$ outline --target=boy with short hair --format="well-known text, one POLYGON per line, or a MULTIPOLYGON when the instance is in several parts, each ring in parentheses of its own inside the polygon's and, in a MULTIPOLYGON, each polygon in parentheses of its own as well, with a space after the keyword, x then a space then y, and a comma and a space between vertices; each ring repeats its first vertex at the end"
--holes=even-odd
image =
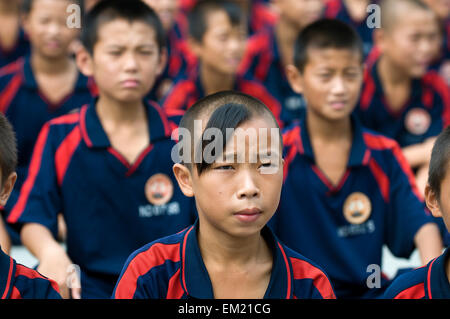
MULTIPOLYGON (((0 245, 0 299, 61 299, 58 286, 54 281, 43 276, 36 271, 19 264, 12 258, 5 254, 0 245)), ((5 205, 12 190, 17 177, 15 170, 17 163, 17 154, 15 136, 12 127, 3 114, 0 114, 0 205, 5 205)), ((6 230, 0 227, 0 233, 6 230)))
POLYGON ((399 143, 408 162, 415 172, 418 187, 422 194, 426 183, 429 157, 435 137, 450 123, 450 91, 441 77, 434 71, 427 71, 435 53, 436 44, 440 37, 438 22, 435 13, 419 0, 383 0, 381 4, 382 27, 374 31, 375 43, 381 54, 365 73, 364 82, 358 108, 356 112, 364 125, 389 137, 394 139, 399 143), (403 14, 408 11, 408 15, 403 14))
POLYGON ((240 73, 251 76, 263 83, 268 90, 281 104, 281 119, 286 126, 293 121, 300 118, 304 112, 305 104, 303 97, 292 90, 287 80, 285 67, 293 62, 293 48, 297 34, 306 26, 321 17, 324 6, 323 0, 276 0, 272 2, 279 14, 277 22, 271 27, 265 29, 253 36, 249 41, 243 61, 240 67, 240 73))
POLYGON ((193 201, 185 197, 177 187, 171 168, 171 150, 174 143, 170 139, 169 125, 166 117, 159 106, 144 99, 164 65, 164 35, 161 23, 155 12, 140 0, 103 0, 85 16, 81 39, 84 47, 77 55, 77 63, 84 74, 94 78, 99 92, 99 98, 75 112, 47 122, 39 135, 27 179, 22 188, 19 200, 7 220, 23 225, 21 235, 23 243, 40 260, 39 270, 59 283, 63 297, 69 297, 69 288, 72 298, 109 298, 124 262, 131 252, 147 242, 183 229, 195 219, 193 201), (58 212, 63 212, 67 226, 67 252, 54 240, 57 231, 56 216, 58 212), (73 268, 73 264, 78 265, 81 277, 81 293, 75 276, 72 286, 67 288, 68 267, 73 268))
MULTIPOLYGON (((393 299, 450 299, 450 248, 447 247, 444 253, 431 261, 426 265, 404 274, 396 279, 386 291, 384 298, 393 299)), ((450 162, 450 128, 446 128, 438 137, 433 147, 430 161, 428 182, 425 191, 425 196, 427 207, 435 217, 442 218, 448 231, 450 231, 450 208, 449 204, 450 184, 450 176, 449 172, 450 162)))
POLYGON ((435 12, 439 20, 441 29, 442 37, 441 45, 436 57, 431 66, 431 68, 438 71, 441 76, 446 82, 450 88, 450 1, 446 0, 421 0, 425 3, 435 12))
MULTIPOLYGON (((32 48, 32 53, 6 66, 0 70, 0 112, 6 115, 16 132, 19 158, 17 171, 18 177, 17 182, 5 209, 7 215, 15 204, 19 195, 20 189, 25 180, 36 139, 43 125, 49 120, 67 113, 92 99, 94 87, 93 81, 89 79, 78 71, 75 61, 70 55, 70 45, 78 34, 78 29, 70 29, 67 25, 67 8, 71 3, 80 4, 79 0, 24 0, 22 4, 23 26, 29 38, 32 48)), ((14 242, 19 242, 18 238, 12 233, 14 242)))
POLYGON ((383 245, 387 245, 395 256, 407 257, 417 246, 424 264, 438 255, 442 246, 438 229, 427 214, 409 167, 395 141, 366 129, 351 114, 357 103, 363 76, 362 42, 356 32, 346 24, 337 20, 324 19, 311 24, 300 33, 295 46, 295 64, 288 67, 289 81, 295 91, 303 94, 307 103, 307 110, 304 118, 287 129, 283 136, 285 160, 285 175, 279 210, 271 222, 275 232, 284 243, 321 265, 329 276, 338 298, 372 298, 380 296, 388 283, 387 277, 380 278, 380 286, 372 289, 367 285, 369 265, 381 265, 383 245))
POLYGON ((176 82, 162 102, 164 108, 171 115, 184 112, 197 100, 207 95, 224 90, 234 90, 249 94, 259 99, 266 104, 279 120, 280 104, 265 88, 260 82, 238 75, 238 68, 244 53, 247 37, 247 33, 245 29, 245 18, 238 5, 228 1, 201 1, 189 12, 189 42, 192 50, 199 60, 199 66, 185 77, 176 82))
POLYGON ((179 11, 179 0, 168 0, 164 1, 156 0, 142 0, 156 11, 163 25, 166 35, 166 48, 168 57, 168 61, 163 73, 159 76, 149 96, 150 99, 157 101, 162 99, 168 92, 176 79, 196 66, 197 61, 195 56, 190 50, 186 40, 187 36, 187 17, 179 11))
POLYGON ((333 289, 325 273, 312 262, 287 247, 276 238, 266 224, 273 215, 279 202, 283 175, 282 142, 277 120, 264 104, 252 97, 243 93, 226 91, 210 95, 198 101, 184 114, 178 129, 178 154, 183 153, 183 157, 173 166, 174 173, 184 194, 195 199, 198 210, 198 218, 194 225, 181 232, 150 243, 133 253, 126 262, 112 297, 121 299, 138 298, 177 299, 184 298, 251 299, 262 298, 281 299, 334 298, 333 289), (211 145, 205 141, 211 140, 210 132, 214 132, 214 152, 209 152, 211 145), (256 138, 242 139, 248 133, 256 138))
POLYGON ((29 41, 24 31, 21 26, 20 19, 20 0, 1 0, 0 3, 0 68, 8 64, 13 62, 19 58, 30 53, 30 46, 29 41))

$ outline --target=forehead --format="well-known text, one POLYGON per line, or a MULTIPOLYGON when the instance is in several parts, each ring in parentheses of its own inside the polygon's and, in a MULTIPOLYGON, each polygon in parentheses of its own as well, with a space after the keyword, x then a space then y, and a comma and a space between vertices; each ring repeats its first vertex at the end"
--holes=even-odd
POLYGON ((211 9, 206 11, 205 14, 205 21, 207 30, 204 31, 215 31, 226 28, 240 28, 244 27, 245 24, 241 20, 239 25, 233 25, 231 20, 229 16, 225 10, 223 9, 218 8, 216 9, 211 9))
POLYGON ((439 25, 435 15, 431 10, 427 10, 411 6, 407 4, 403 4, 399 3, 396 9, 395 14, 390 18, 395 20, 391 22, 392 26, 390 31, 407 31, 411 32, 420 31, 425 31, 429 30, 434 31, 438 31, 439 25), (404 12, 409 12, 405 15, 404 12))
POLYGON ((361 54, 357 49, 345 48, 316 48, 312 47, 307 49, 307 62, 305 68, 327 67, 335 69, 343 69, 351 67, 361 67, 362 62, 362 58, 361 54))
POLYGON ((115 44, 128 42, 132 39, 140 43, 151 44, 156 44, 156 33, 153 27, 142 21, 137 20, 130 23, 130 22, 122 18, 118 18, 110 21, 100 22, 97 33, 97 43, 101 42, 104 44, 115 44))
POLYGON ((31 6, 30 14, 37 14, 35 13, 42 14, 44 13, 49 14, 55 14, 56 11, 58 15, 62 11, 64 11, 64 17, 67 17, 66 10, 69 4, 74 3, 73 1, 67 0, 33 0, 31 6))

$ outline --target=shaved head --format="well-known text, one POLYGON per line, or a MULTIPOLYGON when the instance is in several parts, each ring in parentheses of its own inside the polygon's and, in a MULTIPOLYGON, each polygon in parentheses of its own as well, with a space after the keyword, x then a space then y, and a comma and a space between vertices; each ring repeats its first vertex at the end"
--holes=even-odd
POLYGON ((386 30, 390 30, 397 25, 398 21, 403 17, 407 17, 410 11, 415 10, 422 10, 430 13, 431 14, 435 15, 434 11, 426 5, 423 1, 419 0, 383 0, 380 2, 381 14, 381 27, 386 30))

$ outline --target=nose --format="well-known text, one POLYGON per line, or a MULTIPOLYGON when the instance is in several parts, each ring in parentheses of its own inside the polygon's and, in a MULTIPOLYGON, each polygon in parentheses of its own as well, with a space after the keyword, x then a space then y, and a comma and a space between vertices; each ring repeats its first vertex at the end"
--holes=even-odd
POLYGON ((126 54, 125 59, 125 71, 130 72, 134 72, 138 69, 138 65, 137 60, 135 56, 131 51, 130 53, 126 54))
POLYGON ((260 190, 255 180, 255 178, 251 172, 247 171, 245 171, 239 176, 238 180, 240 181, 239 186, 239 188, 237 194, 238 199, 250 199, 255 197, 259 197, 260 193, 260 190))
POLYGON ((342 76, 336 76, 332 83, 332 93, 335 95, 341 95, 345 93, 346 89, 345 81, 344 80, 342 76))

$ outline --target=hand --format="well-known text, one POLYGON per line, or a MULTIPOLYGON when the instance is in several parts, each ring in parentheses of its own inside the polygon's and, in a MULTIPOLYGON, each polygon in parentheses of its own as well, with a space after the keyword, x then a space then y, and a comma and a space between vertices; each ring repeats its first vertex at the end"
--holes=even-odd
POLYGON ((62 247, 58 246, 57 248, 53 247, 46 250, 43 255, 37 270, 45 276, 55 280, 59 287, 61 296, 65 299, 69 299, 71 297, 74 299, 81 299, 81 286, 79 276, 74 271, 74 266, 73 264, 62 247))

